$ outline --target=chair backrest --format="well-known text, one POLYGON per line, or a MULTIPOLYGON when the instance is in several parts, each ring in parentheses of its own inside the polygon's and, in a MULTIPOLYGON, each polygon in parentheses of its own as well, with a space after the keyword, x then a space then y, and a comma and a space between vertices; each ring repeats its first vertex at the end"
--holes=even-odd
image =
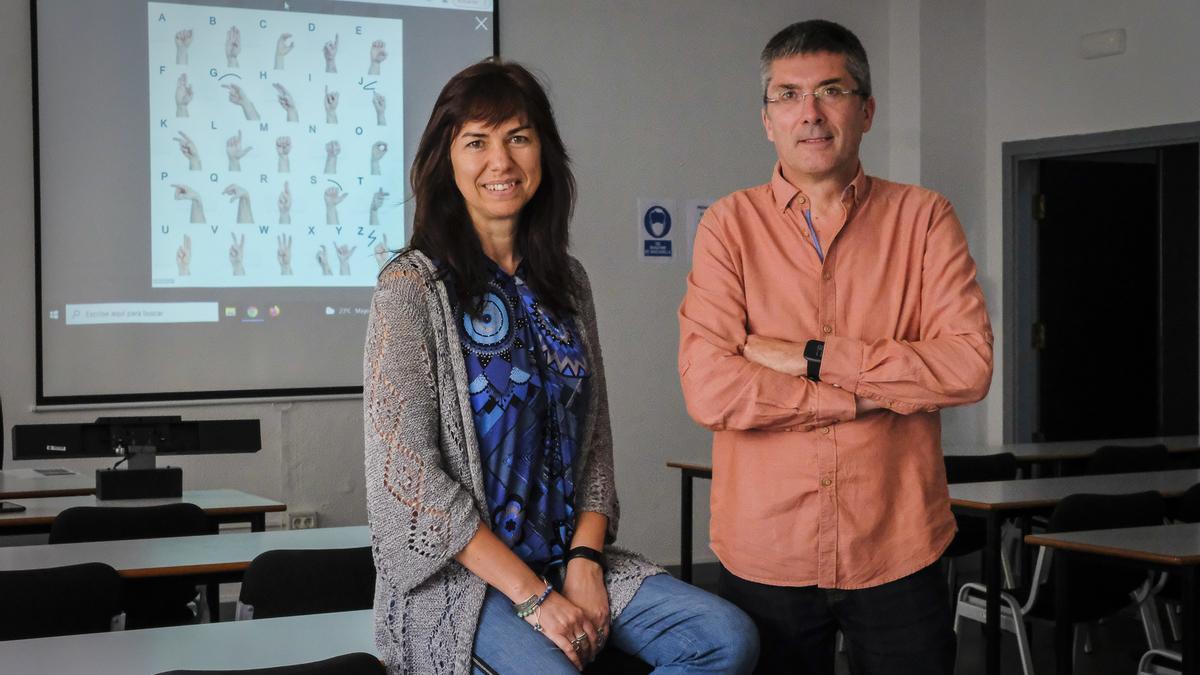
POLYGON ((107 631, 120 625, 118 617, 122 615, 122 579, 112 567, 101 562, 31 570, 0 571, 0 640, 22 639, 107 631))
POLYGON ((1011 453, 1006 452, 997 454, 974 456, 964 456, 950 455, 944 457, 947 482, 951 484, 1007 480, 1012 480, 1016 478, 1018 466, 1015 456, 1011 453))
MULTIPOLYGON (((51 544, 157 538, 214 533, 215 528, 201 508, 191 503, 174 503, 165 505, 138 507, 75 507, 62 511, 52 524, 49 540, 51 544)), ((194 580, 171 578, 130 580, 125 584, 124 595, 127 628, 139 628, 174 625, 193 621, 194 613, 191 605, 197 594, 194 580)))
POLYGON ((370 546, 345 549, 292 550, 275 550, 262 553, 253 560, 244 575, 239 600, 242 605, 253 606, 252 618, 262 618, 365 609, 372 608, 374 599, 375 569, 370 546))
POLYGON ((1176 511, 1176 518, 1181 521, 1192 523, 1200 522, 1200 483, 1189 488, 1182 496, 1179 500, 1176 511))
MULTIPOLYGON (((1069 584, 1066 617, 1074 622, 1091 621, 1116 612, 1130 604, 1130 594, 1148 579, 1146 571, 1122 565, 1109 559, 1091 556, 1083 558, 1055 551, 1053 563, 1054 567, 1067 563, 1069 584)), ((1064 532, 1158 525, 1163 523, 1167 509, 1161 494, 1153 491, 1122 495, 1077 494, 1066 497, 1054 509, 1047 527, 1047 532, 1064 532)), ((1051 574, 1048 582, 1040 591, 1046 600, 1053 603, 1056 574, 1051 574)))
POLYGON ((175 670, 161 673, 157 675, 386 675, 386 670, 377 657, 363 653, 354 653, 315 662, 284 666, 246 670, 175 670))
POLYGON ((1099 448, 1088 458, 1084 471, 1086 475, 1095 475, 1121 473, 1132 473, 1158 471, 1167 469, 1170 461, 1166 446, 1161 444, 1144 446, 1130 446, 1108 445, 1099 448))
POLYGON ((67 509, 60 513, 52 525, 49 539, 50 543, 70 543, 154 538, 208 534, 216 531, 204 512, 198 505, 187 503, 140 507, 75 507, 67 509))

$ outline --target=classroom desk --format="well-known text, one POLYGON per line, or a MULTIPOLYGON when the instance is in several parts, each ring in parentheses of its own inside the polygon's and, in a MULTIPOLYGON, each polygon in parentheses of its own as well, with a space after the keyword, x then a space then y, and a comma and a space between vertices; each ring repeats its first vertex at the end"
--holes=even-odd
POLYGON ((372 609, 356 611, 245 621, 193 625, 0 642, 0 662, 5 672, 26 675, 147 675, 175 669, 249 669, 316 661, 351 652, 375 653, 372 609))
POLYGON ((1000 529, 1003 521, 1010 518, 1048 512, 1062 499, 1069 495, 1080 493, 1103 494, 1123 494, 1154 490, 1166 497, 1178 496, 1200 480, 1200 470, 1190 469, 1163 472, 1082 476, 955 484, 949 486, 950 500, 953 511, 983 517, 986 523, 987 543, 984 552, 984 581, 987 587, 986 657, 987 675, 998 675, 1000 671, 1000 621, 999 598, 1001 582, 1000 559, 1000 529))
MULTIPOLYGON (((1200 451, 1200 435, 1180 436, 1036 443, 1015 443, 992 446, 981 444, 960 444, 943 446, 943 454, 947 456, 976 456, 1011 452, 1019 463, 1030 465, 1082 459, 1088 456, 1102 445, 1130 445, 1134 446, 1164 444, 1171 454, 1200 451)), ((681 473, 681 542, 680 547, 681 579, 690 583, 692 579, 692 554, 693 524, 691 516, 693 501, 693 479, 712 479, 711 458, 701 460, 675 460, 666 462, 669 468, 679 469, 681 473)))
MULTIPOLYGON (((987 543, 984 554, 985 581, 988 589, 987 623, 985 630, 987 641, 986 665, 988 675, 998 675, 1000 671, 999 591, 1000 587, 1000 527, 1005 519, 1050 511, 1063 497, 1077 493, 1119 494, 1155 490, 1168 497, 1178 496, 1193 484, 1200 483, 1200 470, 1190 469, 1152 473, 1029 479, 980 483, 953 484, 948 487, 953 511, 984 517, 987 527, 987 543)), ((705 462, 670 461, 666 466, 681 470, 681 579, 690 582, 692 577, 692 521, 692 481, 696 478, 712 478, 711 464, 705 462)))
POLYGON ((236 522, 248 522, 254 532, 265 531, 265 513, 286 511, 286 505, 280 502, 229 489, 184 491, 181 498, 161 498, 122 500, 99 500, 93 495, 15 499, 11 500, 26 506, 25 512, 0 514, 0 535, 48 532, 55 518, 65 509, 77 506, 126 507, 149 506, 182 502, 194 503, 202 508, 209 517, 217 523, 236 522))
POLYGON ((1172 455, 1200 451, 1200 436, 1189 436, 1149 437, 1118 439, 1048 442, 1011 443, 992 446, 983 444, 951 444, 943 446, 943 453, 947 456, 977 456, 1008 452, 1013 454, 1019 463, 1028 464, 1057 462, 1069 460, 1079 460, 1088 457, 1098 448, 1105 445, 1142 446, 1163 444, 1172 455))
POLYGON ((21 498, 87 495, 95 494, 95 473, 86 474, 74 472, 68 475, 42 475, 34 469, 10 469, 0 471, 0 500, 11 500, 21 498))
MULTIPOLYGON (((1179 572, 1183 579, 1182 605, 1183 609, 1183 626, 1182 645, 1183 675, 1200 675, 1200 618, 1196 615, 1200 606, 1200 523, 1193 523, 1092 531, 1028 535, 1024 540, 1029 544, 1069 551, 1073 555, 1106 556, 1151 569, 1179 572)), ((1066 621, 1056 627, 1059 640, 1070 640, 1072 627, 1066 621)), ((1054 562, 1057 570, 1066 569, 1054 562)), ((1056 588, 1061 589, 1066 585, 1058 583, 1056 588)), ((1060 659, 1070 658, 1060 653, 1060 659)))
POLYGON ((256 556, 266 551, 281 549, 331 549, 370 546, 370 529, 366 526, 300 530, 291 530, 97 542, 7 547, 0 548, 0 571, 45 568, 93 562, 100 562, 110 565, 124 578, 139 578, 181 576, 210 578, 219 576, 222 581, 238 579, 256 556))

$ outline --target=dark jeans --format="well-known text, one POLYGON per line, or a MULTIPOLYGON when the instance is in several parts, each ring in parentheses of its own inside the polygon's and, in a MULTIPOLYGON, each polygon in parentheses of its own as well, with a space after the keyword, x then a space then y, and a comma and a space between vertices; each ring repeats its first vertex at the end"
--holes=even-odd
POLYGON ((909 576, 876 587, 854 590, 770 586, 741 579, 721 567, 717 593, 745 611, 757 625, 762 646, 756 672, 814 675, 834 675, 836 632, 840 629, 846 638, 851 670, 855 675, 953 675, 956 649, 952 610, 948 603, 945 582, 936 563, 909 576))

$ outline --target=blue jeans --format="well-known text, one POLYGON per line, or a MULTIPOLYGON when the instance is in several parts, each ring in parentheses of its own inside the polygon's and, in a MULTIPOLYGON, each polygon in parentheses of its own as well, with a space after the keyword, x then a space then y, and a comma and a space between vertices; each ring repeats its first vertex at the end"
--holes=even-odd
MULTIPOLYGON (((646 579, 631 601, 613 623, 609 644, 654 666, 654 673, 751 673, 758 655, 758 636, 755 626, 748 616, 729 602, 663 573, 646 579)), ((555 673, 577 675, 575 668, 554 643, 515 615, 510 601, 501 592, 488 587, 475 638, 475 655, 497 673, 555 673)), ((476 667, 472 672, 481 675, 485 672, 476 667)))

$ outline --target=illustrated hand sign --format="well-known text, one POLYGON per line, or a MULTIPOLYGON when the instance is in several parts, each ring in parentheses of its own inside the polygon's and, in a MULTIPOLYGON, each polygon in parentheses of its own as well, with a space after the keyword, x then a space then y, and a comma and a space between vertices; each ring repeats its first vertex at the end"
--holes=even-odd
POLYGON ((326 84, 325 88, 324 105, 326 113, 326 122, 332 124, 337 124, 337 108, 339 100, 339 96, 338 92, 331 92, 326 84))
POLYGON ((377 120, 377 125, 382 126, 386 125, 386 100, 384 96, 378 92, 374 92, 372 98, 372 103, 376 112, 377 120))
POLYGON ((192 101, 194 94, 191 85, 188 83, 187 74, 183 73, 178 78, 175 92, 176 112, 176 117, 184 118, 188 117, 187 105, 192 101))
POLYGON ((225 48, 225 53, 227 57, 227 66, 232 67, 238 67, 238 56, 241 50, 240 35, 240 30, 235 26, 231 26, 227 33, 225 48))
POLYGON ((377 242, 374 248, 374 255, 381 270, 391 257, 391 252, 387 242, 387 237, 385 233, 381 240, 377 242))
POLYGON ((381 188, 373 195, 369 211, 369 225, 376 226, 380 225, 378 214, 378 210, 383 206, 386 197, 390 195, 381 188))
POLYGON ((287 115, 287 122, 298 122, 298 111, 293 97, 287 89, 282 84, 274 83, 273 86, 276 90, 278 95, 278 100, 281 106, 285 111, 287 115))
POLYGON ((274 68, 277 70, 284 70, 284 58, 294 47, 294 43, 290 41, 292 33, 282 33, 277 41, 275 55, 274 68))
POLYGON ((229 101, 234 104, 242 108, 244 115, 247 120, 258 120, 260 119, 255 107, 243 89, 238 85, 234 83, 220 85, 229 91, 229 101))
POLYGON ((176 47, 176 65, 188 65, 188 50, 193 38, 193 33, 192 29, 185 29, 177 31, 174 38, 176 47))
POLYGON ((335 40, 326 42, 323 49, 323 52, 326 64, 326 73, 337 73, 335 61, 338 49, 339 41, 339 35, 335 33, 335 40))
POLYGON ((203 210, 201 197, 198 193, 188 186, 180 184, 172 184, 171 187, 174 188, 174 198, 177 200, 189 200, 192 202, 191 206, 190 223, 206 223, 203 210))
POLYGON ((324 170, 325 174, 337 174, 337 158, 340 153, 340 143, 335 140, 328 142, 325 147, 326 151, 326 158, 324 170))
POLYGON ((240 159, 252 150, 252 146, 244 148, 242 146, 242 132, 239 130, 236 136, 232 136, 227 140, 226 147, 227 156, 229 160, 229 171, 240 171, 240 159))
POLYGON ((340 224, 339 221, 336 207, 348 197, 348 193, 343 193, 336 187, 330 187, 324 192, 324 197, 326 208, 326 224, 335 225, 340 224))
POLYGON ((278 200, 279 220, 279 224, 291 224, 290 211, 292 203, 292 197, 289 186, 287 181, 285 181, 283 190, 280 194, 278 200))
POLYGON ((201 170, 201 162, 199 157, 198 150, 193 140, 185 133, 181 131, 172 139, 180 144, 181 153, 189 160, 189 170, 197 171, 201 170))
POLYGON ((328 262, 327 250, 325 246, 321 245, 316 255, 316 259, 321 268, 323 276, 328 276, 332 275, 332 272, 328 262))
POLYGON ((374 75, 380 74, 380 64, 387 58, 387 54, 384 41, 376 40, 371 44, 370 55, 370 61, 369 74, 374 75))
POLYGON ((352 247, 348 245, 343 245, 339 246, 334 241, 334 249, 338 255, 339 263, 339 275, 347 276, 351 274, 349 260, 357 246, 352 247))
POLYGON ((221 193, 230 197, 230 202, 238 201, 237 223, 242 224, 253 224, 253 219, 251 210, 249 193, 243 188, 236 184, 231 184, 221 193))
POLYGON ((277 252, 277 259, 280 265, 281 275, 292 275, 291 261, 292 251, 292 238, 286 234, 280 234, 277 238, 278 245, 277 252))
POLYGON ((381 175, 380 161, 388 150, 388 144, 382 141, 376 141, 371 148, 370 175, 381 175))
POLYGON ((276 141, 276 147, 278 158, 278 171, 282 173, 290 172, 290 162, 289 155, 292 147, 292 143, 289 136, 279 136, 276 141))
POLYGON ((177 249, 176 256, 177 267, 179 276, 190 276, 190 267, 192 244, 190 236, 185 234, 183 237, 182 245, 177 249))
POLYGON ((241 236, 240 241, 236 234, 231 233, 233 242, 229 250, 229 258, 232 268, 232 274, 235 276, 245 276, 244 262, 245 234, 241 236))

